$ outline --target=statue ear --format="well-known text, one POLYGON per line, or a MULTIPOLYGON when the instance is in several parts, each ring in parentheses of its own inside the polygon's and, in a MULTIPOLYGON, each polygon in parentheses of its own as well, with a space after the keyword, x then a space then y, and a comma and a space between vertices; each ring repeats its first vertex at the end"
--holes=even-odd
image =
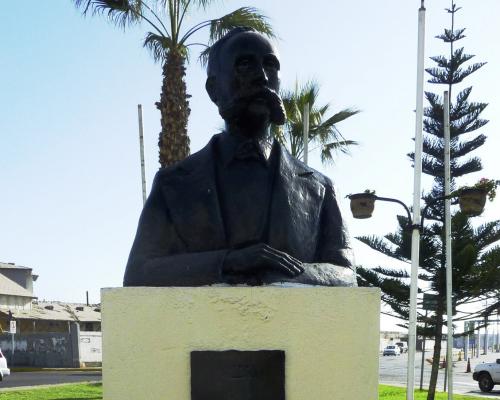
POLYGON ((215 103, 217 103, 216 88, 216 78, 215 76, 211 76, 207 78, 205 86, 207 92, 211 100, 215 103))

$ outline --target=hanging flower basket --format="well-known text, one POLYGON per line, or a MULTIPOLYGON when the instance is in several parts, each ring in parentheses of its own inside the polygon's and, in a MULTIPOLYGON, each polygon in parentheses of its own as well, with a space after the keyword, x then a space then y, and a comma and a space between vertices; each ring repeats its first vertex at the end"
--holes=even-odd
POLYGON ((347 196, 350 200, 350 207, 354 218, 361 219, 365 219, 371 217, 374 210, 374 205, 376 198, 374 192, 367 191, 367 192, 355 194, 347 196))
POLYGON ((467 216, 471 217, 480 215, 483 212, 486 201, 487 193, 485 190, 472 188, 467 188, 461 190, 459 194, 459 203, 461 212, 467 216))
POLYGON ((496 188, 500 182, 489 179, 483 178, 473 186, 460 188, 457 192, 460 208, 462 213, 470 217, 479 215, 483 212, 487 197, 491 201, 496 197, 496 188))

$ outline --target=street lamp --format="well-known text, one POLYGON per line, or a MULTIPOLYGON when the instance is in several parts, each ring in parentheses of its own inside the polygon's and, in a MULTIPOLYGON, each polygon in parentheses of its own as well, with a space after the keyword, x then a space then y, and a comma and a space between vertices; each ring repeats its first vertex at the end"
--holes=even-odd
POLYGON ((415 225, 411 224, 411 212, 407 205, 398 199, 377 196, 374 191, 367 190, 363 192, 352 194, 345 196, 350 199, 350 207, 354 218, 359 219, 371 218, 374 208, 374 204, 376 200, 396 203, 401 205, 405 209, 409 221, 408 224, 408 228, 422 229, 426 214, 428 208, 439 201, 458 198, 461 212, 468 217, 477 216, 481 214, 484 207, 484 203, 481 199, 482 207, 478 212, 478 208, 472 209, 462 200, 469 193, 464 193, 460 190, 452 193, 450 195, 437 197, 433 199, 423 208, 420 223, 415 225))
MULTIPOLYGON (((375 195, 375 191, 367 190, 365 192, 353 194, 347 196, 350 200, 350 207, 354 218, 361 219, 371 218, 376 200, 396 203, 401 205, 405 210, 407 214, 408 220, 406 228, 413 233, 422 233, 424 224, 424 220, 427 214, 427 209, 439 201, 445 200, 446 226, 446 252, 447 288, 446 292, 448 325, 447 363, 448 381, 449 387, 448 394, 448 398, 452 399, 452 387, 453 377, 451 369, 452 365, 452 314, 451 261, 451 217, 449 211, 449 201, 453 198, 458 198, 461 212, 468 217, 478 216, 482 213, 484 206, 487 192, 483 190, 481 194, 483 198, 471 201, 468 197, 470 191, 462 189, 446 195, 434 198, 426 204, 422 211, 420 218, 420 223, 414 223, 419 219, 412 218, 410 210, 406 204, 397 199, 375 195)), ((407 377, 410 383, 407 388, 407 398, 413 400, 415 343, 409 351, 407 377)), ((411 312, 410 315, 409 343, 411 346, 410 336, 411 332, 416 333, 416 318, 412 325, 411 312)), ((416 292, 417 288, 417 284, 416 280, 412 279, 411 289, 416 292)), ((413 264, 419 261, 414 259, 415 254, 412 250, 412 269, 413 271, 413 264)), ((449 182, 445 189, 445 193, 449 193, 449 182)), ((445 174, 449 180, 449 168, 445 174)), ((450 166, 449 157, 446 164, 450 166)), ((412 299, 410 295, 410 307, 412 299)), ((416 306, 414 310, 416 316, 416 306)), ((420 234, 417 239, 420 240, 420 234)))

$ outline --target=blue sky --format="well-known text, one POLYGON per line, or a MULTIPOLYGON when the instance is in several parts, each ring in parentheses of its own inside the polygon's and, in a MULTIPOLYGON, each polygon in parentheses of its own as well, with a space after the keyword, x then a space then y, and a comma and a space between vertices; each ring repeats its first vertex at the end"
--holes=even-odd
MULTIPOLYGON (((40 277, 34 288, 40 299, 84 301, 87 289, 93 302, 99 302, 99 288, 120 285, 142 205, 137 124, 137 104, 142 103, 144 110, 147 190, 157 169, 157 135, 159 131, 159 114, 154 105, 160 96, 161 69, 141 46, 144 29, 134 28, 123 32, 100 17, 83 18, 70 1, 57 0, 12 2, 2 9, 0 68, 0 190, 0 260, 32 267, 40 277)), ((352 220, 345 195, 369 188, 384 196, 396 197, 408 203, 412 201, 413 171, 405 154, 413 150, 416 69, 417 11, 421 1, 380 0, 351 2, 337 0, 235 1, 217 2, 208 14, 192 13, 188 24, 226 13, 246 4, 256 7, 269 17, 280 39, 276 42, 281 54, 282 87, 292 87, 296 80, 316 79, 321 85, 321 101, 331 102, 334 112, 346 107, 360 108, 361 113, 338 126, 345 137, 359 141, 361 145, 352 149, 351 156, 340 156, 334 166, 323 168, 315 156, 310 163, 335 181, 341 206, 353 236, 392 232, 396 227, 397 205, 378 204, 373 220, 352 220)), ((467 28, 466 37, 460 44, 479 61, 488 61, 487 65, 467 79, 466 85, 473 85, 472 100, 490 103, 483 116, 492 121, 480 131, 488 136, 487 144, 474 154, 483 159, 484 172, 459 180, 460 184, 472 183, 482 176, 500 178, 500 161, 494 149, 500 148, 500 49, 498 45, 500 4, 497 0, 461 0, 455 26, 467 28)), ((193 54, 188 70, 188 91, 192 96, 189 130, 193 151, 200 149, 223 124, 204 90, 205 73, 193 54)), ((434 37, 450 24, 444 8, 450 6, 450 0, 427 1, 426 57, 448 53, 448 48, 434 37)), ((358 262, 367 265, 379 265, 383 259, 356 243, 358 262)), ((497 199, 477 222, 500 218, 497 199)), ((426 89, 442 93, 443 87, 427 84, 426 89)), ((431 181, 424 178, 423 187, 428 189, 431 181)), ((427 58, 426 67, 434 64, 427 58)))

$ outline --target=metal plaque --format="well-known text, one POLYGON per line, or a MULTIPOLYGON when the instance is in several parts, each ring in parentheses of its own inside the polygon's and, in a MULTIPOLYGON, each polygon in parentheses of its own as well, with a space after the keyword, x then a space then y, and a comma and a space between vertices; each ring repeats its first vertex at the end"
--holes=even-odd
POLYGON ((191 351, 191 400, 285 400, 285 352, 280 350, 240 351, 234 350, 226 351, 191 351))

